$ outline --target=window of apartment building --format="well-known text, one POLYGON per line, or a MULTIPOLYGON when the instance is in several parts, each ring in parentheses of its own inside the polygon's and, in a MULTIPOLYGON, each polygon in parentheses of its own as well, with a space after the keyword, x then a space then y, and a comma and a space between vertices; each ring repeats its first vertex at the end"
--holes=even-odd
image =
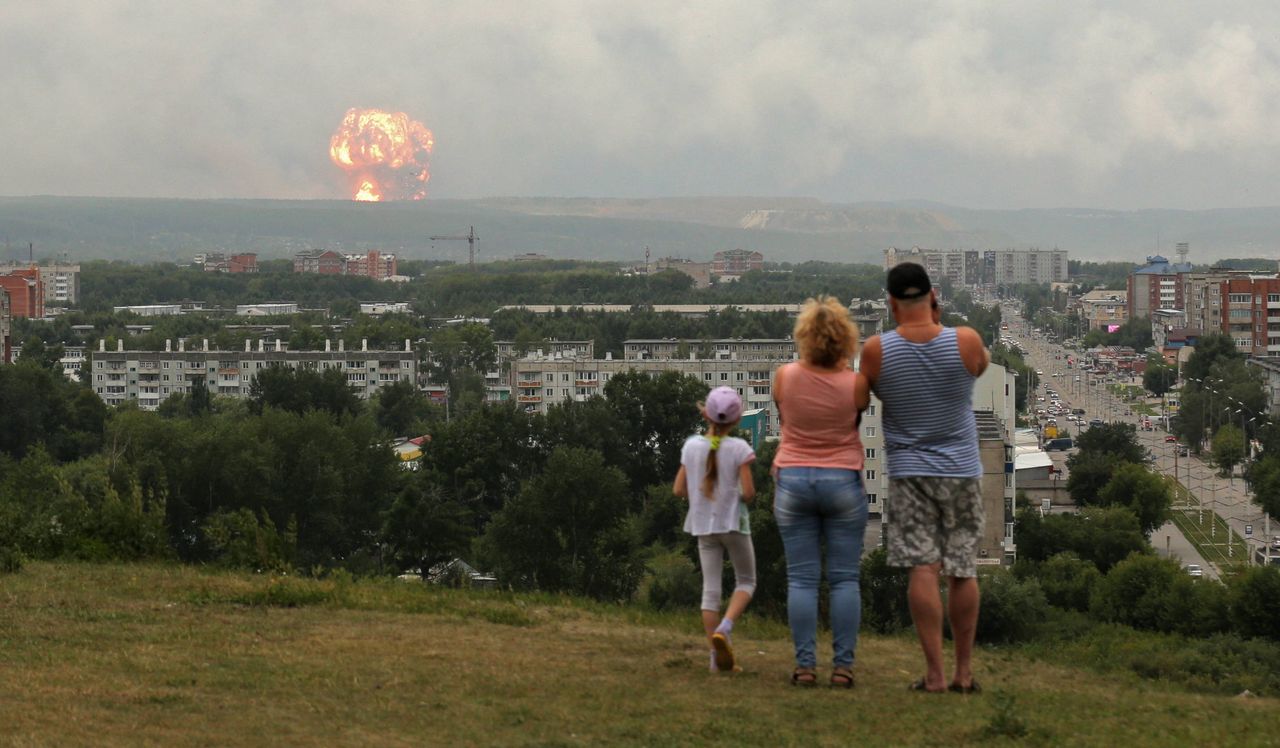
POLYGON ((96 375, 96 380, 99 381, 103 381, 105 376, 101 374, 97 374, 99 375, 96 375))
POLYGON ((570 375, 567 371, 562 374, 562 382, 569 382, 570 380, 570 375))
POLYGON ((866 469, 864 472, 864 480, 870 481, 875 479, 876 475, 876 471, 873 469, 866 469))
POLYGON ((162 368, 166 369, 170 368, 170 362, 165 360, 162 364, 162 368))
POLYGON ((874 493, 867 493, 866 496, 868 503, 872 504, 877 503, 877 495, 874 493))
POLYGON ((876 427, 872 426, 866 426, 865 429, 865 435, 868 437, 876 437, 876 427))
POLYGON ((545 381, 548 383, 554 383, 555 379, 554 373, 549 372, 545 374, 545 381))
POLYGON ((740 381, 738 382, 744 381, 745 377, 745 373, 743 372, 737 372, 736 375, 736 381, 740 381))
POLYGON ((770 388, 765 386, 754 386, 750 389, 752 390, 752 395, 768 395, 770 392, 770 388))
POLYGON ((729 377, 728 372, 721 372, 720 375, 720 381, 725 382, 727 382, 729 377))
POLYGON ((869 417, 875 416, 876 410, 876 406, 870 403, 865 411, 865 415, 869 417))
POLYGON ((713 377, 712 373, 707 372, 709 373, 704 373, 704 380, 708 382, 709 382, 713 381, 713 377))
POLYGON ((564 388, 566 389, 562 389, 562 397, 566 399, 570 397, 570 389, 564 388))
POLYGON ((554 397, 554 389, 549 388, 545 390, 545 397, 549 398, 554 397))
POLYGON ((1234 293, 1229 295, 1229 302, 1234 304, 1239 303, 1248 304, 1251 300, 1251 295, 1247 293, 1243 294, 1234 293))
POLYGON ((876 459, 876 448, 865 448, 865 459, 876 459))
POLYGON ((1268 294, 1267 299, 1268 303, 1280 303, 1280 294, 1268 294))

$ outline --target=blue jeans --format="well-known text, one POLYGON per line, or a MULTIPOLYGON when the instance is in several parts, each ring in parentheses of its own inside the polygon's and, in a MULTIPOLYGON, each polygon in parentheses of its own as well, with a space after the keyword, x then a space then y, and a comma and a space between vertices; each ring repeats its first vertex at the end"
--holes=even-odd
POLYGON ((861 617, 860 566, 868 509, 860 473, 852 470, 831 468, 794 467, 780 469, 776 483, 774 513, 786 554, 788 586, 788 616, 795 648, 796 665, 800 667, 816 667, 816 635, 819 585, 822 565, 820 541, 826 541, 827 574, 830 590, 830 624, 833 636, 833 666, 852 667, 861 617))

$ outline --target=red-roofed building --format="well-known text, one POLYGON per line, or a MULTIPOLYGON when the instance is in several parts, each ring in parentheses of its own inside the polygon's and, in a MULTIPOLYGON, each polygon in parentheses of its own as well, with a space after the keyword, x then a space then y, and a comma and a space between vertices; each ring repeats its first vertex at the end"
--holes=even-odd
POLYGON ((0 276, 0 288, 8 293, 10 300, 10 313, 13 318, 41 318, 45 315, 43 291, 38 268, 16 270, 0 276))

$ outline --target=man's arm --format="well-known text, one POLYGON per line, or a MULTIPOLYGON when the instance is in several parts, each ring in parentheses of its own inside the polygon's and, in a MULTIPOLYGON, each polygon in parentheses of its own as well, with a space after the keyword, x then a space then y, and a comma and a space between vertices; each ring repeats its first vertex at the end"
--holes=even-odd
MULTIPOLYGON (((871 337, 864 343, 859 364, 859 380, 865 379, 868 392, 868 401, 870 391, 875 389, 881 369, 882 357, 881 339, 879 334, 871 337)), ((858 391, 856 387, 855 397, 860 409, 865 407, 865 403, 859 399, 858 391)))
POLYGON ((957 327, 957 343, 959 352, 967 370, 976 378, 982 375, 990 363, 990 354, 983 343, 980 335, 970 327, 957 327))

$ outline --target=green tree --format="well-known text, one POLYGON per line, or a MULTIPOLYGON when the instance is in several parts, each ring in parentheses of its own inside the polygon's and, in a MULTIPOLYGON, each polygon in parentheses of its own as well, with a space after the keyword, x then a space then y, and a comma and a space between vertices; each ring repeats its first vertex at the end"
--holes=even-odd
POLYGON ((1015 538, 1021 560, 1043 562, 1060 553, 1074 552, 1080 559, 1091 562, 1104 573, 1121 560, 1132 554, 1149 552, 1150 547, 1132 511, 1124 507, 1088 507, 1075 514, 1051 514, 1041 517, 1036 509, 1028 507, 1018 513, 1015 524, 1015 538))
POLYGON ((1091 615, 1099 620, 1125 624, 1135 628, 1153 630, 1167 630, 1166 601, 1178 576, 1185 576, 1176 562, 1149 555, 1134 554, 1119 563, 1097 584, 1091 603, 1091 615))
POLYGON ((450 497, 441 486, 431 481, 429 475, 421 474, 406 482, 384 517, 381 536, 397 569, 418 568, 424 575, 434 566, 460 556, 467 550, 474 535, 467 507, 450 497))
POLYGON ((632 370, 612 377, 604 388, 604 394, 615 415, 618 435, 633 453, 626 467, 631 486, 639 488, 672 479, 679 466, 680 450, 686 438, 700 429, 703 422, 696 403, 707 395, 707 384, 695 378, 670 371, 653 376, 632 370))
POLYGON ((1102 506, 1124 506, 1129 508, 1138 519, 1141 530, 1147 537, 1167 520, 1172 502, 1172 495, 1168 484, 1163 477, 1150 473, 1144 465, 1130 464, 1120 464, 1115 470, 1111 479, 1097 495, 1098 504, 1102 506))
POLYGON ((1155 396, 1160 397, 1167 393, 1176 381, 1177 377, 1177 367, 1166 364, 1161 357, 1153 355, 1148 358, 1146 368, 1143 375, 1143 387, 1155 396))
POLYGON ((1241 575, 1231 586, 1231 617, 1236 630, 1244 636, 1263 637, 1280 641, 1280 568, 1273 566, 1253 567, 1241 575))
POLYGON ((1244 436, 1240 429, 1233 425, 1229 424, 1223 426, 1214 434, 1213 438, 1211 455, 1214 462, 1222 475, 1227 476, 1231 475, 1236 465, 1243 461, 1245 444, 1244 436))
POLYGON ((435 418, 435 408, 414 383, 407 380, 400 380, 388 386, 381 387, 371 405, 377 424, 389 434, 412 437, 423 434, 435 418))
POLYGON ((600 453, 590 450, 561 447, 552 452, 544 471, 530 482, 494 516, 480 543, 485 558, 502 583, 551 591, 565 591, 610 600, 628 599, 634 592, 643 573, 644 563, 634 531, 625 514, 627 484, 625 476, 617 469, 606 466, 600 453))
POLYGON ((1248 473, 1249 480, 1253 490, 1254 502, 1270 515, 1274 517, 1280 516, 1280 455, 1271 452, 1250 465, 1248 473))
POLYGON ((60 344, 48 345, 39 337, 33 336, 26 339, 21 350, 21 360, 51 371, 61 375, 63 371, 60 359, 64 354, 64 347, 60 344))
POLYGON ((336 368, 319 371, 303 368, 294 368, 282 365, 273 365, 257 372, 250 386, 250 401, 253 412, 259 414, 268 406, 300 414, 313 409, 326 411, 335 415, 354 414, 359 412, 362 407, 360 400, 351 390, 342 371, 336 368))

